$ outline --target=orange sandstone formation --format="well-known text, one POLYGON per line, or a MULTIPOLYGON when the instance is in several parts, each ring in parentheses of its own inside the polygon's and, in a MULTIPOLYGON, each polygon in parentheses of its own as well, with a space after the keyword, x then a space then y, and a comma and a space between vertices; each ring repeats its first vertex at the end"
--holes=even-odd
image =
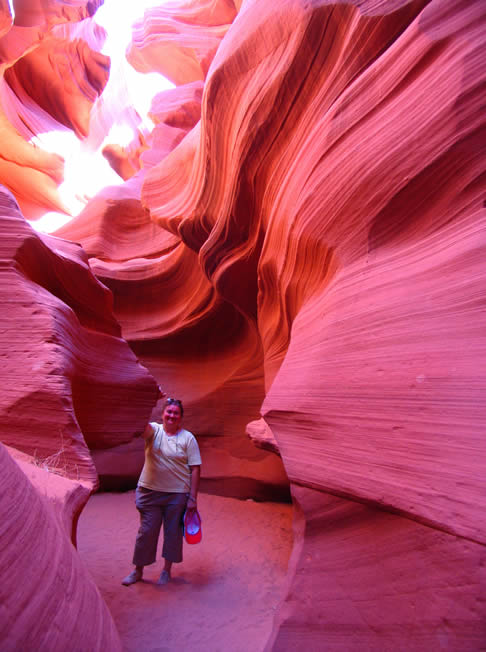
POLYGON ((180 85, 205 79, 209 66, 220 43, 236 14, 237 4, 232 0, 191 0, 187 2, 176 2, 146 11, 144 19, 137 22, 134 27, 132 43, 126 57, 136 70, 143 72, 155 71, 161 73, 176 85, 180 85))
POLYGON ((449 515, 455 513, 454 531, 476 538, 483 527, 468 516, 485 499, 481 459, 478 455, 481 402, 476 383, 483 379, 475 363, 483 346, 478 325, 481 314, 477 308, 459 329, 463 306, 473 306, 483 279, 477 225, 482 205, 484 161, 478 144, 484 139, 484 114, 481 110, 482 58, 485 48, 484 5, 473 3, 383 3, 380 13, 372 3, 333 6, 289 1, 278 7, 249 4, 238 17, 218 51, 205 86, 200 133, 196 131, 147 175, 142 197, 155 219, 199 253, 199 262, 219 294, 250 319, 257 317, 264 350, 268 394, 263 409, 293 480, 394 507, 450 530, 449 515), (447 495, 448 479, 442 470, 452 462, 459 442, 463 447, 463 465, 455 473, 469 477, 456 498, 447 495), (380 480, 365 481, 382 446, 398 441, 388 454, 393 464, 380 480), (406 470, 415 480, 403 499, 395 480, 398 469, 406 470), (462 390, 475 405, 471 413, 466 401, 450 402, 462 390), (354 466, 368 463, 370 467, 358 484, 354 466), (385 317, 393 333, 376 334, 385 317), (334 468, 325 464, 339 451, 340 464, 334 468), (414 311, 427 317, 428 331, 424 332, 424 318, 410 319, 414 311), (366 447, 354 448, 361 431, 366 447), (363 413, 359 400, 375 403, 363 413), (424 465, 423 446, 432 458, 424 465), (418 407, 411 416, 406 408, 410 403, 418 407), (321 445, 314 452, 316 431, 321 445))
MULTIPOLYGON (((152 106, 151 116, 157 124, 147 143, 152 147, 141 155, 143 168, 122 186, 103 190, 77 218, 57 231, 57 235, 81 243, 89 256, 91 269, 112 291, 115 298, 114 309, 123 333, 137 355, 170 395, 180 396, 187 407, 187 423, 193 424, 205 450, 204 472, 208 489, 216 485, 230 495, 251 496, 254 491, 259 495, 287 495, 287 479, 280 460, 264 451, 255 449, 244 436, 245 425, 249 418, 256 417, 263 398, 263 370, 261 364, 261 347, 255 324, 245 318, 228 302, 221 299, 200 267, 197 254, 175 234, 155 224, 140 199, 142 185, 148 170, 162 159, 177 160, 187 145, 191 148, 200 115, 201 83, 196 82, 157 95, 152 106)), ((132 487, 141 466, 141 450, 135 445, 95 455, 97 467, 105 480, 104 486, 127 486, 121 469, 125 469, 132 487), (132 462, 137 450, 137 463, 132 462)), ((178 184, 181 179, 174 173, 171 183, 178 184)))
POLYGON ((13 192, 26 219, 35 219, 49 210, 68 212, 60 198, 57 189, 63 178, 63 159, 57 155, 48 153, 31 143, 31 139, 40 133, 71 128, 80 138, 88 137, 91 107, 107 83, 109 71, 109 58, 94 50, 94 46, 100 47, 104 34, 98 27, 86 41, 89 29, 79 29, 79 37, 65 25, 67 21, 80 21, 92 15, 101 4, 102 0, 66 2, 29 2, 15 1, 15 23, 11 26, 5 12, 0 10, 0 16, 6 16, 4 26, 0 31, 0 133, 2 145, 0 153, 0 182, 13 192))
POLYGON ((92 104, 101 93, 108 79, 109 69, 109 58, 91 50, 85 41, 77 39, 68 43, 61 39, 52 38, 42 42, 31 52, 26 54, 5 71, 4 78, 21 102, 27 104, 28 99, 32 100, 43 110, 62 125, 72 129, 80 138, 88 136, 90 112, 92 104))
POLYGON ((150 115, 155 124, 166 124, 169 126, 187 130, 191 129, 196 125, 200 118, 201 114, 201 104, 204 85, 201 81, 195 81, 160 93, 153 98, 150 115))
POLYGON ((104 448, 130 441, 134 433, 142 430, 155 400, 156 389, 153 379, 139 363, 120 335, 120 329, 112 314, 112 297, 108 290, 95 279, 79 246, 51 236, 40 236, 26 223, 10 193, 4 189, 0 194, 1 245, 0 258, 2 265, 1 288, 5 310, 1 318, 1 346, 5 377, 9 381, 0 397, 0 423, 2 441, 56 467, 69 477, 89 480, 94 487, 98 479, 87 447, 104 448))
MULTIPOLYGON (((200 437, 207 484, 226 481, 246 486, 282 483, 281 459, 289 478, 296 510, 295 541, 287 596, 278 615, 268 650, 290 650, 304 642, 307 649, 481 649, 485 638, 482 575, 485 543, 484 366, 484 277, 485 114, 486 6, 482 0, 393 0, 242 2, 180 2, 149 10, 135 28, 129 59, 138 70, 163 72, 180 86, 155 98, 152 111, 157 126, 137 152, 106 151, 127 181, 120 187, 105 189, 58 235, 83 244, 93 271, 114 293, 114 312, 132 349, 171 395, 184 399, 188 422, 200 437), (259 449, 241 436, 248 421, 248 434, 259 443, 259 449)), ((110 455, 96 461, 113 478, 115 467, 134 452, 136 447, 127 431, 110 455)), ((59 161, 42 159, 51 188, 59 182, 59 161)), ((80 402, 89 432, 96 410, 80 393, 80 402)), ((152 382, 147 376, 135 401, 148 407, 152 382)), ((30 27, 18 50, 37 38, 30 27)), ((103 434, 94 431, 89 446, 97 447, 103 434)), ((44 346, 49 336, 44 330, 35 341, 44 346)), ((129 355, 122 346, 109 360, 129 355)), ((4 85, 0 96, 12 99, 4 85)), ((93 285, 88 273, 81 282, 93 285)))
MULTIPOLYGON (((480 298, 484 280, 484 170, 485 115, 482 109, 486 47, 486 8, 483 2, 362 2, 355 4, 306 3, 290 0, 280 4, 246 2, 217 51, 206 78, 200 123, 175 151, 148 172, 141 195, 153 218, 198 253, 199 264, 218 293, 258 329, 263 348, 266 396, 261 410, 277 443, 304 519, 302 549, 296 544, 295 579, 285 610, 285 635, 275 637, 275 649, 292 649, 308 631, 309 644, 352 649, 392 647, 404 640, 396 625, 413 629, 412 645, 438 646, 442 640, 478 650, 482 620, 480 577, 485 539, 484 503, 486 496, 484 454, 484 308, 480 298), (317 557, 321 545, 332 565, 342 551, 337 535, 333 556, 325 543, 331 529, 346 537, 347 519, 314 518, 314 495, 299 488, 322 492, 321 503, 330 493, 396 513, 425 525, 412 526, 405 547, 412 560, 428 526, 449 566, 456 559, 458 577, 464 576, 470 590, 450 595, 438 587, 451 581, 449 569, 434 576, 436 607, 417 618, 415 610, 403 610, 410 598, 406 585, 386 579, 380 588, 398 593, 395 608, 400 617, 378 625, 377 610, 366 611, 367 593, 356 583, 352 606, 363 625, 357 629, 351 612, 339 614, 340 595, 327 584, 327 565, 317 557), (453 616, 443 632, 439 623, 455 599, 467 605, 468 617, 453 616), (297 579, 306 568, 316 583, 304 587, 297 579), (307 604, 325 604, 332 615, 324 619, 319 609, 305 609, 307 604), (467 555, 459 562, 457 538, 462 537, 467 555)), ((354 567, 361 551, 358 535, 347 551, 349 567, 343 562, 346 584, 353 587, 354 567)), ((403 528, 403 518, 394 517, 386 527, 403 528)))
POLYGON ((96 10, 103 4, 103 0, 13 0, 13 4, 15 9, 15 24, 22 27, 53 25, 68 22, 74 22, 81 21, 95 14, 96 10))

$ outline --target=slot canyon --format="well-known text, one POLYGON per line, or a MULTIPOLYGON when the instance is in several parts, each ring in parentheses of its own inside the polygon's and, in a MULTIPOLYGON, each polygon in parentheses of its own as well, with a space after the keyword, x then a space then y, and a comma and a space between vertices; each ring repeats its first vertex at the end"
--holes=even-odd
POLYGON ((486 3, 481 0, 179 0, 142 7, 132 23, 123 63, 141 76, 164 77, 168 87, 153 87, 147 123, 134 104, 127 79, 103 47, 112 29, 97 22, 104 0, 0 0, 0 251, 2 307, 0 345, 4 383, 0 392, 1 520, 0 647, 3 652, 164 652, 417 651, 486 649, 486 234, 486 3), (203 521, 203 542, 186 548, 170 585, 159 587, 150 578, 126 588, 120 582, 129 570, 138 521, 133 497, 144 460, 143 432, 148 420, 160 420, 159 388, 184 402, 184 424, 196 435, 202 458, 199 506, 203 521), (82 209, 74 211, 62 190, 69 158, 42 143, 48 133, 61 133, 101 159, 115 179, 88 195, 82 185, 90 162, 71 181, 82 209), (54 229, 40 226, 50 213, 64 218, 54 229), (115 125, 129 128, 129 140, 117 139, 115 125))

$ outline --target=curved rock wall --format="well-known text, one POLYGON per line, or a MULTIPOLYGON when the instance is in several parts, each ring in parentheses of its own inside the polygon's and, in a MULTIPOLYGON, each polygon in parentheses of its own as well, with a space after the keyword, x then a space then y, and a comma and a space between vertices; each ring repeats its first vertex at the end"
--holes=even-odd
POLYGON ((77 544, 77 526, 78 520, 92 492, 92 485, 89 481, 70 479, 64 476, 64 470, 46 462, 23 453, 15 448, 5 446, 8 453, 31 483, 33 487, 48 504, 53 515, 57 520, 61 528, 70 539, 75 548, 77 544))
POLYGON ((84 139, 88 134, 91 107, 108 80, 109 60, 91 48, 99 48, 105 35, 100 29, 70 28, 66 21, 82 21, 93 14, 101 2, 40 3, 15 1, 15 25, 7 3, 0 3, 0 130, 1 134, 0 185, 0 291, 2 299, 0 322, 0 351, 4 382, 0 398, 0 436, 17 465, 0 444, 2 533, 1 562, 2 569, 0 636, 3 650, 121 650, 121 645, 110 614, 75 551, 77 520, 89 496, 98 484, 98 476, 89 449, 115 446, 132 440, 135 433, 143 429, 158 394, 153 377, 141 366, 123 338, 113 312, 113 296, 90 271, 87 258, 80 246, 55 237, 38 235, 26 222, 49 209, 65 210, 56 189, 63 179, 63 158, 46 152, 29 142, 35 134, 67 127, 84 139))
MULTIPOLYGON (((43 498, 8 454, 5 447, 0 443, 0 463, 2 470, 0 481, 0 534, 2 542, 1 556, 3 572, 0 587, 0 598, 2 605, 2 617, 0 621, 0 636, 4 652, 15 652, 19 650, 46 650, 57 652, 66 650, 121 651, 121 644, 110 614, 96 587, 55 515, 49 502, 43 498)), ((51 483, 57 480, 51 477, 51 483)))
MULTIPOLYGON (((435 606, 418 617, 404 606, 409 602, 407 587, 391 580, 403 561, 397 558, 382 579, 381 590, 396 592, 400 626, 411 630, 410 643, 415 650, 445 643, 478 650, 483 635, 480 579, 485 539, 484 502, 486 494, 484 464, 484 303, 480 300, 484 279, 484 111, 485 6, 479 2, 387 2, 338 5, 289 1, 277 5, 246 2, 216 53, 205 82, 200 126, 169 156, 148 172, 141 196, 154 218, 198 253, 200 265, 220 295, 258 328, 263 348, 266 396, 261 410, 273 436, 256 434, 264 443, 275 439, 307 525, 296 537, 305 537, 294 567, 296 576, 283 610, 282 631, 274 638, 275 649, 291 649, 306 635, 311 649, 329 645, 357 649, 403 644, 394 616, 378 627, 379 597, 369 614, 361 604, 369 600, 353 569, 363 547, 359 535, 350 543, 340 579, 356 589, 349 613, 339 613, 340 596, 328 586, 328 569, 340 556, 348 522, 327 516, 314 520, 313 490, 325 503, 327 491, 341 497, 353 521, 353 508, 346 498, 393 512, 385 529, 407 530, 407 555, 418 556, 417 541, 426 540, 428 566, 438 554, 448 562, 429 579, 435 588, 435 606), (452 581, 451 563, 470 589, 451 594, 439 588, 452 581), (456 600, 467 604, 468 616, 454 615, 442 630, 440 620, 456 600), (331 617, 305 604, 333 604, 331 617), (328 530, 339 531, 329 550, 328 530)), ((418 577, 409 590, 423 592, 418 577)), ((386 549, 387 535, 375 545, 386 549)))
POLYGON ((485 588, 483 571, 486 558, 484 546, 376 508, 307 488, 294 485, 293 491, 296 514, 295 532, 297 541, 290 564, 291 588, 277 615, 274 630, 265 650, 291 650, 296 648, 312 650, 334 649, 379 651, 392 649, 422 651, 433 649, 462 650, 482 650, 486 636, 484 613, 485 588))
MULTIPOLYGON (((290 480, 298 515, 288 595, 279 612, 269 649, 289 650, 305 641, 307 649, 481 649, 484 633, 485 466, 484 461, 484 193, 486 7, 482 0, 361 0, 345 3, 282 0, 278 3, 209 1, 176 3, 148 11, 136 27, 129 57, 137 69, 162 71, 180 85, 153 102, 156 129, 130 152, 106 151, 127 181, 121 187, 104 189, 59 235, 83 244, 93 270, 114 293, 114 312, 132 349, 171 395, 184 398, 188 420, 200 438, 212 474, 265 481, 281 463, 269 450, 278 450, 290 480), (241 436, 247 422, 249 435, 261 446, 257 449, 241 436)), ((53 185, 58 183, 59 161, 39 155, 53 185)))
MULTIPOLYGON (((186 406, 186 420, 200 437, 205 453, 204 476, 207 490, 217 486, 224 493, 248 497, 257 489, 257 495, 288 495, 288 481, 280 459, 254 447, 244 435, 246 421, 257 417, 264 394, 262 348, 255 321, 241 314, 237 306, 224 298, 207 277, 197 252, 173 227, 162 228, 154 222, 144 202, 142 191, 152 170, 159 170, 162 161, 171 161, 167 185, 157 184, 155 201, 169 203, 183 185, 191 183, 187 156, 193 157, 199 133, 203 82, 195 81, 158 94, 153 101, 150 115, 156 126, 146 140, 147 149, 140 154, 140 169, 121 186, 108 188, 99 193, 79 216, 57 231, 56 235, 81 243, 89 256, 91 269, 113 292, 115 314, 132 349, 170 395, 180 397, 186 406)), ((96 454, 96 462, 110 486, 115 482, 125 485, 109 461, 134 449, 129 447, 105 454, 96 454)), ((133 467, 128 460, 118 465, 127 469, 133 467)), ((130 472, 128 481, 133 484, 136 473, 130 472)), ((248 283, 242 276, 242 288, 245 293, 248 283)))
MULTIPOLYGON (((91 107, 104 88, 108 79, 110 59, 92 48, 100 47, 105 35, 101 30, 87 42, 86 30, 80 39, 74 31, 66 23, 82 21, 95 13, 103 0, 68 2, 24 2, 17 0, 14 4, 16 22, 0 34, 0 132, 2 136, 2 146, 0 154, 0 183, 13 192, 24 216, 29 219, 35 219, 47 211, 68 212, 56 189, 63 180, 64 160, 59 156, 42 150, 31 142, 32 137, 40 133, 70 128, 82 139, 88 135, 91 107)), ((0 13, 7 21, 7 12, 0 9, 0 13)))
POLYGON ((112 314, 112 295, 91 273, 81 246, 53 237, 37 235, 23 218, 13 197, 6 189, 0 189, 0 258, 2 270, 0 284, 3 305, 7 307, 0 318, 0 347, 5 377, 8 381, 0 396, 0 427, 4 443, 23 451, 72 478, 89 480, 95 488, 97 476, 88 448, 106 448, 129 441, 143 429, 156 398, 156 385, 151 375, 141 366, 120 334, 120 328, 112 314))
POLYGON ((134 68, 141 72, 158 71, 175 84, 180 85, 204 79, 210 64, 219 45, 235 16, 237 7, 233 0, 191 0, 187 2, 175 2, 147 10, 143 19, 134 24, 132 42, 127 54, 127 58, 134 68))

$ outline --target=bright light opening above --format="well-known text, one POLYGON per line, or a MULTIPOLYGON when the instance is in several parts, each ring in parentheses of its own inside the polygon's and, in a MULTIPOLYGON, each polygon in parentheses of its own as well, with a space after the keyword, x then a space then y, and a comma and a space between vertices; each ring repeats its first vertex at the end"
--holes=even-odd
MULTIPOLYGON (((91 134, 86 142, 79 141, 72 131, 64 129, 38 135, 30 141, 47 151, 57 153, 65 159, 65 179, 59 188, 59 194, 70 215, 53 212, 47 213, 41 218, 30 223, 36 230, 48 233, 53 232, 82 211, 89 200, 104 187, 125 183, 112 169, 101 153, 105 144, 115 144, 125 147, 135 138, 135 132, 127 117, 132 106, 140 117, 139 129, 148 134, 153 128, 153 124, 147 115, 154 95, 174 85, 158 73, 140 74, 126 62, 125 53, 131 40, 133 23, 144 15, 144 9, 164 4, 159 0, 106 0, 94 16, 95 22, 105 28, 107 36, 102 52, 111 58, 110 77, 101 97, 100 101, 110 97, 127 97, 126 106, 115 105, 119 114, 113 114, 114 123, 102 142, 94 143, 91 134)), ((94 104, 92 115, 96 112, 94 104)))

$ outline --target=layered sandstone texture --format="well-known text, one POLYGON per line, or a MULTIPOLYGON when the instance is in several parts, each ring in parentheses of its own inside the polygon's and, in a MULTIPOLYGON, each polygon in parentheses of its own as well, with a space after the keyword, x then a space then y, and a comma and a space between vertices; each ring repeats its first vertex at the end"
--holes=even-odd
POLYGON ((42 150, 33 140, 38 133, 70 129, 81 139, 88 138, 91 111, 109 76, 109 59, 98 52, 105 34, 89 20, 101 2, 14 2, 15 23, 7 3, 0 3, 0 242, 0 290, 3 308, 0 320, 0 354, 5 381, 0 400, 0 436, 3 443, 1 452, 2 476, 1 498, 2 524, 2 607, 1 630, 2 650, 66 649, 121 650, 119 638, 108 610, 74 549, 78 517, 99 480, 90 450, 128 443, 143 428, 157 397, 155 381, 129 348, 113 313, 113 296, 90 271, 86 254, 79 245, 53 237, 38 235, 24 218, 34 219, 49 209, 66 210, 57 189, 63 179, 64 161, 60 156, 42 150))
POLYGON ((58 484, 66 481, 42 469, 32 470, 28 473, 37 476, 37 489, 9 454, 4 446, 0 443, 0 460, 2 471, 0 482, 0 533, 2 544, 2 580, 0 587, 2 614, 0 621, 0 636, 4 652, 15 652, 19 650, 45 650, 60 652, 66 650, 121 651, 121 644, 111 616, 98 590, 72 544, 49 499, 38 490, 42 484, 52 497, 66 495, 66 488, 58 484), (49 476, 41 480, 41 474, 49 476))
MULTIPOLYGON (((185 184, 191 185, 191 167, 187 164, 201 135, 201 110, 207 69, 239 9, 231 0, 212 0, 205 3, 187 2, 147 10, 144 18, 134 26, 133 39, 126 58, 140 71, 156 70, 181 85, 157 94, 152 101, 150 116, 155 126, 140 146, 138 141, 125 148, 107 147, 103 153, 126 182, 122 186, 105 188, 90 202, 79 216, 57 231, 56 235, 81 243, 89 257, 91 269, 113 293, 115 314, 122 327, 122 333, 136 354, 169 394, 184 400, 186 421, 198 435, 205 462, 203 472, 205 489, 243 497, 288 496, 288 480, 280 458, 252 445, 244 434, 247 421, 258 418, 264 392, 263 353, 256 320, 222 295, 202 266, 198 250, 188 243, 175 226, 155 223, 143 194, 148 174, 159 169, 162 161, 170 162, 170 180, 157 187, 158 201, 169 202, 185 184), (170 76, 174 64, 178 69, 177 78, 170 76), (204 36, 211 27, 211 37, 204 36)), ((95 452, 95 460, 104 486, 111 488, 133 486, 140 471, 143 452, 138 442, 105 452, 95 452)), ((251 297, 257 291, 253 279, 247 279, 242 273, 241 291, 251 297)))
MULTIPOLYGON (((305 641, 307 649, 446 649, 479 650, 484 648, 486 520, 484 262, 486 4, 481 0, 356 0, 340 4, 327 1, 206 0, 175 3, 148 10, 135 27, 127 58, 139 71, 161 71, 177 86, 153 99, 154 130, 125 149, 110 146, 104 153, 126 183, 100 192, 79 216, 55 235, 82 244, 94 273, 114 294, 114 314, 131 349, 170 394, 184 399, 188 423, 200 438, 209 477, 261 483, 283 472, 277 450, 289 477, 296 511, 295 540, 287 596, 278 612, 268 650, 292 650, 305 641), (246 425, 258 448, 242 436, 246 425)), ((15 125, 14 95, 19 104, 16 135, 8 131, 5 179, 27 217, 52 204, 60 173, 59 160, 26 146, 21 88, 28 95, 29 59, 17 65, 35 41, 31 25, 15 42, 0 40, 0 53, 7 52, 10 84, 1 86, 2 107, 10 107, 6 120, 15 125), (30 195, 13 173, 33 169, 30 195)), ((102 87, 107 63, 97 56, 97 33, 83 30, 92 55, 78 48, 76 61, 94 61, 87 97, 91 103, 102 87)), ((33 114, 51 113, 83 138, 83 118, 71 115, 75 102, 61 110, 36 96, 33 114)), ((91 114, 102 115, 111 102, 102 96, 92 104, 91 114)), ((63 38, 74 39, 74 32, 63 28, 63 38)))
POLYGON ((92 493, 92 485, 89 481, 70 479, 64 475, 63 469, 51 465, 47 462, 22 452, 15 448, 5 446, 6 450, 36 490, 50 506, 50 511, 57 520, 63 532, 68 536, 75 548, 77 544, 77 526, 79 517, 92 493))
MULTIPOLYGON (((186 364, 192 341, 232 368, 228 348, 264 379, 263 424, 254 423, 248 428, 264 448, 279 448, 302 520, 298 521, 289 595, 280 612, 270 648, 281 650, 294 649, 305 636, 310 649, 456 648, 480 649, 484 642, 485 451, 484 446, 484 155, 485 5, 481 2, 413 2, 305 3, 291 0, 279 3, 245 2, 222 40, 204 77, 200 120, 168 155, 146 171, 140 198, 152 221, 180 240, 184 256, 194 255, 191 264, 181 259, 164 319, 173 319, 182 295, 191 296, 191 274, 202 274, 211 297, 234 309, 239 321, 216 331, 224 341, 206 338, 199 314, 191 326, 191 343, 182 337, 184 320, 172 321, 163 339, 186 364), (254 331, 261 353, 243 336, 254 331)), ((161 7, 145 20, 148 62, 154 60, 156 15, 167 20, 161 7)), ((134 347, 157 365, 148 341, 129 335, 134 347)), ((193 81, 194 68, 181 65, 183 81, 193 81)), ((161 53, 167 45, 166 26, 160 29, 161 53)), ((212 319, 216 310, 207 300, 205 319, 212 319)), ((128 333, 133 326, 125 312, 121 319, 128 333)), ((133 47, 144 52, 139 31, 133 47)), ((254 418, 244 402, 238 411, 254 418)))
POLYGON ((13 23, 8 4, 0 5, 0 24, 5 26, 0 32, 0 134, 2 145, 0 153, 0 182, 13 192, 25 217, 35 218, 49 210, 68 211, 57 190, 64 173, 64 160, 59 155, 42 150, 32 140, 37 134, 71 128, 81 139, 88 135, 91 108, 108 81, 110 59, 99 52, 105 35, 100 28, 96 29, 89 19, 101 4, 103 0, 72 0, 68 2, 14 0, 15 18, 13 23))
POLYGON ((153 377, 140 364, 120 333, 120 328, 113 315, 111 294, 92 274, 81 246, 54 237, 37 234, 22 216, 14 198, 6 189, 0 189, 0 258, 2 270, 0 285, 4 308, 0 320, 0 346, 6 383, 0 398, 0 425, 3 442, 28 454, 67 477, 87 480, 93 489, 97 483, 97 474, 88 448, 107 448, 130 441, 136 432, 142 431, 155 401, 156 387, 153 377))

